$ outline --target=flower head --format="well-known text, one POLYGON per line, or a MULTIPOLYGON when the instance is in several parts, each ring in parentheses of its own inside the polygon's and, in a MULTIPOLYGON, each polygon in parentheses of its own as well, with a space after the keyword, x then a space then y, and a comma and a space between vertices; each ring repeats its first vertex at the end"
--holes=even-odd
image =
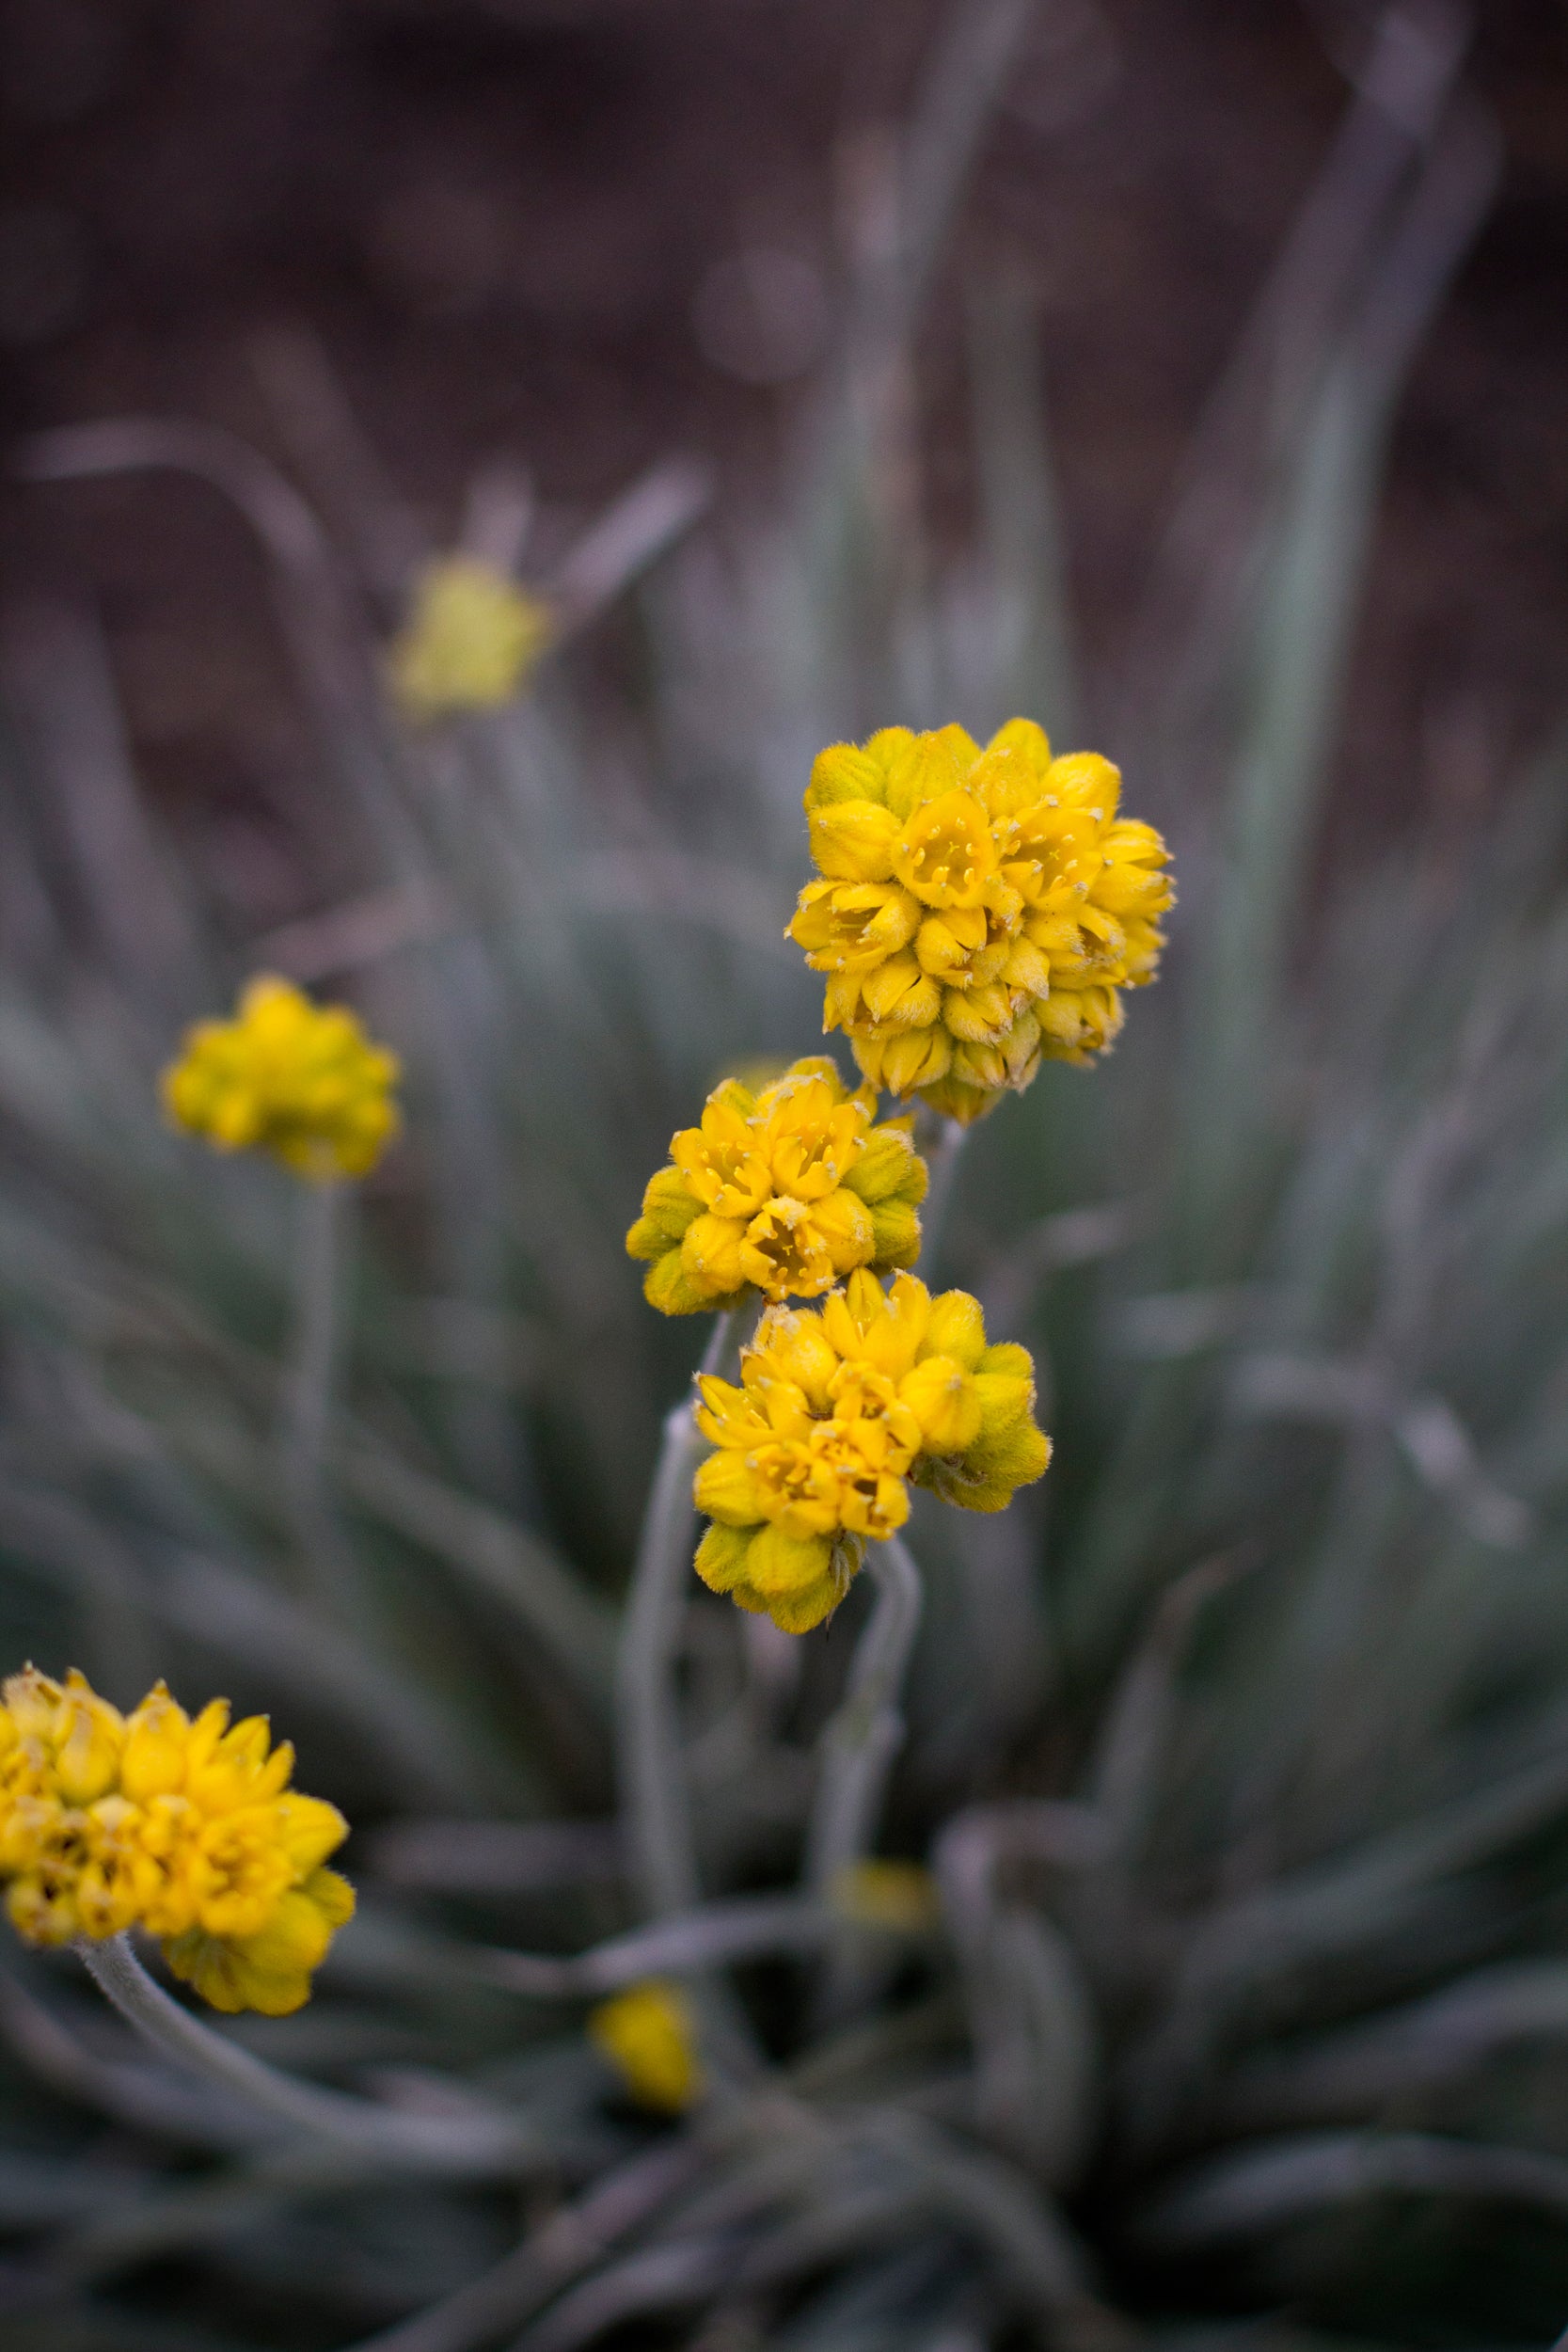
POLYGON ((805 1058, 756 1092, 732 1079, 710 1094, 699 1125, 677 1134, 671 1144, 672 1165, 652 1178, 626 1245, 632 1257, 650 1262, 644 1288, 651 1304, 672 1315, 732 1306, 750 1285, 770 1301, 819 1295, 857 1266, 889 1269, 913 1263, 921 1243, 917 1208, 927 1190, 927 1168, 911 1143, 908 1120, 874 1124, 874 1097, 867 1087, 850 1094, 830 1058, 805 1058))
POLYGON ((697 1549, 696 1569, 707 1585, 792 1632, 806 1632, 832 1613, 862 1564, 866 1541, 886 1539, 905 1523, 911 1480, 966 1509, 1003 1509, 1018 1486, 1039 1478, 1050 1460, 1050 1443, 1034 1421, 1034 1366, 1022 1345, 988 1345, 979 1303, 960 1291, 933 1296, 919 1279, 900 1274, 887 1291, 867 1272, 858 1271, 816 1311, 770 1308, 741 1359, 741 1384, 701 1375, 697 1424, 716 1449, 696 1471, 693 1500, 713 1522, 697 1549))
POLYGON ((598 2005, 590 2014, 587 2026, 591 2037, 640 2105, 671 2114, 684 2111, 701 2096, 704 2085, 696 2049, 694 2023, 687 1997, 676 1984, 649 1979, 598 2005))
POLYGON ((865 1078, 899 1097, 917 1092, 935 1108, 966 1123, 1032 1080, 1042 1057, 1084 1063, 1111 1044, 1124 1019, 1120 991, 1153 979, 1164 940, 1157 918, 1173 901, 1164 841, 1149 825, 1117 817, 1120 779, 1112 764, 1091 753, 1054 758, 1039 726, 1014 719, 983 750, 958 725, 918 735, 903 727, 881 730, 863 746, 833 745, 818 755, 804 800, 818 878, 803 889, 788 931, 827 979, 824 1027, 846 1030, 865 1078))
POLYGON ((863 1858, 842 1867, 829 1888, 831 1900, 842 1915, 855 1924, 914 1936, 929 1931, 941 1915, 938 1883, 929 1870, 912 1862, 876 1858, 863 1858))
POLYGON ((399 1122, 391 1093, 401 1071, 395 1055, 371 1041, 354 1012, 341 1006, 318 1007, 290 981, 262 975, 246 984, 233 1020, 201 1022, 188 1031, 180 1058, 163 1073, 165 1109, 176 1124, 207 1138, 217 1151, 262 1150, 301 1177, 321 1181, 365 1175, 375 1164, 399 1122))
POLYGON ((160 1682, 128 1718, 101 1698, 76 1671, 62 1685, 29 1668, 5 1681, 0 1714, 0 1867, 11 1925, 28 1942, 53 1947, 83 1936, 98 1941, 138 1926, 159 1939, 172 1970, 218 2010, 287 2013, 309 1998, 311 1974, 354 1907, 353 1891, 325 1862, 348 1833, 336 1807, 291 1789, 293 1748, 273 1746, 264 1718, 230 1724, 228 1702, 213 1701, 193 1723, 160 1682))
POLYGON ((547 602, 520 587, 498 567, 477 558, 454 554, 430 563, 418 580, 408 618, 388 655, 393 697, 409 720, 423 723, 455 712, 497 708, 514 697, 555 635, 555 617, 547 602))

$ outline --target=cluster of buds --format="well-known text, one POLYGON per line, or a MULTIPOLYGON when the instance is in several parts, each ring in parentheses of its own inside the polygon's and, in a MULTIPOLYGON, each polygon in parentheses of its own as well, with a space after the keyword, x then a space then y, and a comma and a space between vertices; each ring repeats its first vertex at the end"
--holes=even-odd
POLYGON ((696 1472, 694 1500, 713 1522, 696 1552, 696 1568, 705 1583, 792 1632, 808 1631, 834 1610, 863 1559, 865 1542, 894 1535, 908 1518, 911 1481, 972 1511, 997 1512, 1047 1468, 1051 1445, 1034 1420, 1035 1378, 1028 1352, 1018 1344, 988 1345, 978 1301, 958 1290, 934 1297, 918 1279, 900 1274, 888 1290, 863 1271, 815 1310, 769 1308, 741 1359, 741 1385, 703 1375, 697 1424, 716 1448, 696 1472))
POLYGON ((335 1806, 290 1789, 293 1750, 272 1746, 267 1722, 257 1716, 230 1725, 229 1702, 215 1699, 193 1721, 160 1684, 125 1717, 73 1671, 61 1685, 30 1668, 6 1681, 0 1709, 0 1867, 8 1916, 23 1939, 43 1947, 105 1939, 137 1927, 159 1940, 171 1969, 218 2010, 287 2013, 303 2004, 335 1931, 354 1912, 348 1883, 324 1864, 348 1833, 335 1806))
POLYGON ((874 1124, 875 1096, 867 1087, 850 1094, 831 1059, 800 1059, 755 1093, 734 1079, 710 1093, 699 1125, 674 1135, 669 1166, 649 1181, 641 1217, 626 1238, 630 1255, 650 1262, 644 1286, 649 1301, 667 1314, 730 1309, 752 1288, 768 1300, 817 1296, 858 1267, 885 1271, 913 1263, 921 1245, 918 1206, 927 1190, 927 1168, 913 1148, 907 1119, 874 1124))
POLYGON ((1173 901, 1164 841, 1149 825, 1117 817, 1120 779, 1112 764, 1093 753, 1053 758, 1045 733, 1030 721, 1012 720, 983 749, 958 725, 924 734, 886 728, 863 746, 833 745, 818 755, 805 798, 817 880, 806 885, 788 930, 827 981, 824 1028, 845 1030, 865 1078, 899 1097, 916 1092, 936 1110, 967 1123, 1031 1082, 1043 1057, 1084 1063, 1108 1047, 1123 1024, 1121 991, 1153 978, 1163 941, 1157 919, 1173 901))
POLYGON ((397 1057, 370 1040, 353 1011, 341 1006, 318 1007, 291 982, 264 974, 247 983, 232 1021, 204 1021, 188 1031, 180 1058, 163 1074, 164 1105, 171 1120, 225 1152, 255 1150, 266 1152, 300 1177, 320 1182, 364 1176, 372 1168, 399 1124, 392 1091, 400 1073, 397 1057))
POLYGON ((1022 1346, 988 1344, 979 1303, 960 1291, 936 1297, 903 1270, 917 1261, 927 1175, 906 1118, 876 1123, 877 1094, 918 1095, 930 1110, 966 1126, 1032 1080, 1045 1057, 1084 1064, 1110 1046, 1124 1021, 1121 992, 1153 979, 1164 942, 1158 920, 1173 900, 1165 844, 1149 825, 1119 817, 1118 771, 1096 754, 1056 757, 1038 725, 1018 718, 982 747, 956 724, 922 734, 898 726, 819 755, 803 799, 818 878, 803 889, 788 931, 826 978, 824 1029, 847 1032, 865 1084, 852 1095, 830 1060, 804 1060, 757 1093, 732 1080, 711 1094, 699 1125, 677 1134, 626 1240, 630 1255, 648 1263, 645 1295, 666 1314, 732 1308, 756 1294, 768 1304, 735 1384, 703 1375, 696 1425, 715 1449, 695 1473, 694 1501, 711 1521, 695 1556, 704 1581, 793 1633, 815 1628, 839 1604, 872 1542, 892 1538, 907 1520, 912 1483, 963 1508, 996 1511, 1046 1470, 1051 1445, 1034 1420, 1034 1366, 1022 1346), (788 1308, 789 1299, 818 1299, 819 1311, 788 1308))

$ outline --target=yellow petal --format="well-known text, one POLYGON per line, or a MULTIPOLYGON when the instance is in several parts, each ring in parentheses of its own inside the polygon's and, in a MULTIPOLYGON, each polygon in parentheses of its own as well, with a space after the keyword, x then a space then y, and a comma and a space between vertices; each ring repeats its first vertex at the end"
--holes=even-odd
POLYGON ((799 1596, 820 1583, 830 1571, 833 1547, 831 1535, 819 1534, 801 1537, 789 1534, 777 1525, 764 1527, 753 1540, 748 1557, 746 1581, 773 1606, 781 1597, 799 1596))
POLYGON ((766 1516, 767 1499, 744 1455, 729 1448, 721 1448, 703 1462, 698 1468, 693 1480, 693 1500, 698 1510, 711 1518, 733 1528, 755 1527, 766 1516))
POLYGON ((716 1522, 706 1529, 695 1553, 694 1565, 699 1578, 715 1593, 727 1594, 746 1579, 746 1563, 754 1531, 716 1522))
POLYGON ((741 1256, 747 1225, 739 1218, 722 1217, 706 1211, 689 1225, 681 1245, 681 1265, 694 1284, 706 1288, 711 1296, 722 1295, 743 1288, 748 1279, 741 1256))
POLYGON ((824 879, 854 882, 884 882, 892 876, 892 850, 899 830, 897 820, 887 808, 868 800, 853 800, 813 810, 809 819, 811 852, 824 879))
POLYGON ((955 1359, 938 1354, 924 1358, 899 1383, 899 1400, 912 1410, 919 1422, 926 1450, 942 1454, 958 1454, 972 1446, 982 1431, 982 1407, 976 1382, 955 1359))

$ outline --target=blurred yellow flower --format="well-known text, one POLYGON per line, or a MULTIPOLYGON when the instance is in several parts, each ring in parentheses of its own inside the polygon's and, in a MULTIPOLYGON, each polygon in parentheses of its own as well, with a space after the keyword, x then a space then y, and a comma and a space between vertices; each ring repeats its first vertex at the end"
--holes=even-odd
POLYGON ((804 800, 819 878, 804 888, 788 931, 827 979, 824 1028, 846 1030, 865 1078, 899 1097, 917 1092, 938 1111, 967 1123, 1033 1079, 1042 1057, 1084 1063, 1112 1043, 1124 1019, 1120 991, 1153 979, 1164 942, 1157 918, 1173 902, 1164 843, 1149 825, 1118 818, 1119 773, 1093 753, 1053 758, 1044 732, 1021 718, 1006 724, 983 750, 958 725, 925 734, 886 728, 863 746, 832 745, 817 757, 804 800))
POLYGON ((394 699, 406 717, 416 723, 427 723, 452 713, 498 708, 515 695, 555 635, 555 617, 547 602, 521 587, 497 567, 473 556, 452 555, 431 562, 418 580, 407 621, 388 650, 388 673, 394 699))
POLYGON ((1051 1445, 1034 1421, 1035 1380, 1029 1352, 1017 1344, 987 1345, 980 1305, 962 1291, 933 1296, 918 1279, 899 1274, 887 1293, 868 1272, 858 1271, 816 1311, 769 1308, 741 1360, 741 1386, 702 1375, 697 1422, 716 1450, 696 1470, 693 1500, 713 1522, 697 1549, 696 1568, 706 1584, 791 1632, 805 1632, 832 1612, 863 1562, 865 1543, 894 1534, 908 1518, 911 1480, 970 1510, 998 1511, 1048 1466, 1051 1445))
POLYGON ((867 1088, 849 1093, 830 1058, 803 1058, 756 1093, 733 1079, 710 1094, 699 1126, 680 1132, 671 1141, 672 1165, 653 1177, 626 1246, 633 1258, 651 1262, 643 1288, 650 1303, 670 1315, 732 1307, 750 1285, 770 1301, 820 1295, 857 1266, 889 1269, 914 1262, 921 1241, 917 1208, 927 1190, 927 1168, 912 1147, 907 1120, 873 1125, 875 1098, 867 1088))
POLYGON ((138 1926, 159 1939, 171 1968, 217 2009, 284 2014, 302 2005, 336 1930, 353 1914, 354 1895, 346 1882, 324 1865, 347 1834, 347 1822, 333 1805, 290 1789, 293 1747, 272 1748, 267 1723, 258 1716, 230 1726, 229 1702, 214 1700, 193 1723, 160 1682, 127 1719, 73 1671, 62 1686, 30 1668, 6 1680, 0 1710, 0 1868, 9 1920, 25 1941, 44 1946, 106 1938, 138 1926))
POLYGON ((317 1181, 363 1176, 373 1168, 399 1123, 391 1093, 401 1072, 396 1056, 371 1041, 356 1015, 343 1006, 318 1007, 294 985, 275 976, 260 976, 246 984, 233 1020, 201 1022, 188 1030, 180 1058, 164 1073, 161 1093, 170 1120, 224 1152, 252 1149, 266 1152, 297 1175, 317 1181))
POLYGON ((853 1923, 907 1934, 923 1934, 936 1924, 940 1912, 937 1884, 932 1873, 919 1865, 906 1861, 868 1858, 848 1865, 834 1877, 829 1891, 834 1907, 853 1923))
POLYGON ((700 2098, 704 2087, 690 2007, 680 1987, 663 1980, 647 1980, 598 2005, 588 2016, 588 2033, 640 2105, 667 2113, 680 2113, 700 2098))

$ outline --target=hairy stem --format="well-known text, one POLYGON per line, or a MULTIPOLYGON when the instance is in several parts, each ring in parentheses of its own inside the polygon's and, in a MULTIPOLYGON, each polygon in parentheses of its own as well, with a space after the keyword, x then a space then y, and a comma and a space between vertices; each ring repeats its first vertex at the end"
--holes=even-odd
POLYGON ((842 1872, 863 1855, 875 1830, 888 1773, 904 1732, 897 1701, 921 1616, 923 1592, 918 1570, 902 1539, 895 1537, 869 1545, 866 1565, 878 1587, 875 1604, 852 1659, 847 1695, 824 1734, 821 1772, 807 1837, 806 1878, 809 1888, 827 1895, 842 1872))
POLYGON ((283 1490, 310 1586, 345 1614, 352 1597, 352 1572, 329 1507, 324 1471, 340 1343, 340 1297, 345 1202, 341 1183, 299 1184, 293 1333, 281 1400, 279 1440, 283 1490))
MULTIPOLYGON (((657 1918, 692 1908, 699 1895, 688 1797, 681 1763, 674 1670, 697 1520, 690 1488, 703 1444, 689 1397, 666 1417, 663 1440, 638 1550, 620 1645, 616 1690, 621 1800, 634 1883, 645 1913, 657 1918)), ((699 1370, 717 1371, 730 1344, 736 1316, 718 1316, 699 1370)))
POLYGON ((161 2054, 245 2103, 288 2126, 345 2144, 398 2167, 488 2177, 524 2171, 540 2160, 543 2152, 535 2139, 509 2117, 493 2110, 456 2117, 404 2113, 294 2078, 272 2067, 209 2028, 163 1991, 145 1971, 124 1934, 99 1943, 81 1938, 75 1947, 95 1982, 118 2011, 161 2054))

